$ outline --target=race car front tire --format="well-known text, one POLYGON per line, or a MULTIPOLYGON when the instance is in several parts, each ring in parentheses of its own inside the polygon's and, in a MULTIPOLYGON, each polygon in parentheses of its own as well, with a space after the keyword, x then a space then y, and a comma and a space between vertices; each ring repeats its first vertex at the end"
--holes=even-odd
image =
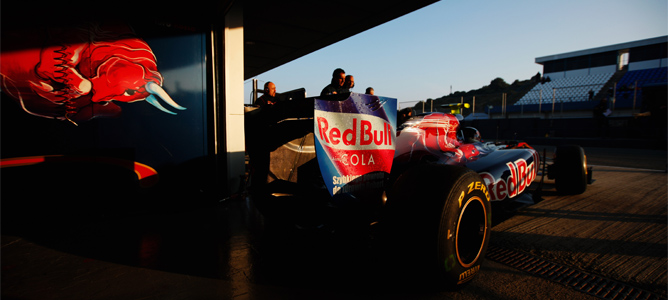
POLYGON ((583 148, 577 145, 563 145, 557 147, 555 160, 556 170, 555 183, 557 191, 561 194, 572 195, 581 194, 585 192, 588 184, 588 173, 585 153, 583 148))
POLYGON ((413 275, 420 274, 419 281, 450 290, 455 290, 463 286, 473 279, 479 271, 488 246, 491 228, 491 210, 487 188, 478 174, 467 168, 455 166, 424 164, 409 169, 400 176, 388 193, 384 221, 387 232, 386 236, 390 237, 389 250, 397 257, 402 257, 402 272, 413 275))

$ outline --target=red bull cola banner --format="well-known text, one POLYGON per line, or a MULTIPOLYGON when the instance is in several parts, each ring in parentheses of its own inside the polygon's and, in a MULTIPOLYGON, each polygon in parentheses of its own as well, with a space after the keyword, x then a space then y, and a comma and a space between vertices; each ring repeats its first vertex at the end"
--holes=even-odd
POLYGON ((323 178, 331 195, 347 193, 352 194, 382 188, 385 178, 390 174, 395 149, 396 139, 397 99, 389 98, 363 94, 351 93, 348 99, 341 101, 315 99, 314 124, 316 154, 323 178))

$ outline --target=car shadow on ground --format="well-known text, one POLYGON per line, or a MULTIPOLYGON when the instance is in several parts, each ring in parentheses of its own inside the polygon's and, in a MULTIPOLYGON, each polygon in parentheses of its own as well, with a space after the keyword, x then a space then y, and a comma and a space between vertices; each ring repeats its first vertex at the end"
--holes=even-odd
MULTIPOLYGON (((292 288, 320 289, 340 293, 361 291, 376 292, 382 287, 384 295, 413 291, 417 283, 409 284, 410 274, 391 274, 395 258, 385 257, 376 239, 368 235, 351 235, 338 232, 330 228, 302 228, 269 222, 254 208, 252 202, 243 197, 222 202, 168 208, 158 208, 148 205, 140 209, 136 207, 126 212, 117 209, 113 214, 101 214, 101 205, 90 205, 71 212, 72 205, 40 207, 40 200, 29 204, 3 201, 3 241, 3 245, 16 237, 68 256, 73 255, 92 261, 102 261, 129 266, 199 277, 292 288)), ((25 253, 13 253, 13 247, 5 247, 3 251, 3 265, 17 257, 22 258, 25 253)), ((62 274, 76 274, 81 270, 63 270, 62 274)), ((40 255, 37 251, 29 255, 40 255)))

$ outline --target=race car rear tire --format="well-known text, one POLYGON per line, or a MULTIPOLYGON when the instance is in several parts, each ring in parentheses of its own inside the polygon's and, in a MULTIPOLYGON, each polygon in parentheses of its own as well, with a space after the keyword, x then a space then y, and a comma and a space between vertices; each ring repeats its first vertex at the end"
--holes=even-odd
POLYGON ((586 157, 583 148, 577 145, 563 145, 557 147, 555 163, 557 173, 555 179, 556 188, 558 193, 569 195, 581 194, 585 192, 587 187, 587 171, 586 157))
POLYGON ((394 255, 391 260, 396 262, 398 257, 402 258, 399 269, 422 282, 441 288, 455 290, 463 286, 477 275, 486 252, 489 241, 491 228, 491 210, 487 188, 479 175, 472 170, 456 166, 426 164, 417 166, 404 172, 389 191, 384 218, 386 233, 390 240, 389 249, 394 255))

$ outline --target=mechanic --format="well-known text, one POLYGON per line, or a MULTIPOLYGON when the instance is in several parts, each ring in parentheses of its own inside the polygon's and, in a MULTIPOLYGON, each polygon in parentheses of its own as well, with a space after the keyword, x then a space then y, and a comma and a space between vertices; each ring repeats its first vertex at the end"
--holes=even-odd
POLYGON ((354 78, 353 75, 347 75, 345 78, 344 84, 343 88, 348 92, 351 92, 353 87, 355 86, 354 78))
POLYGON ((264 106, 265 105, 271 105, 275 104, 277 100, 276 97, 276 87, 274 83, 270 81, 265 83, 264 88, 264 94, 255 101, 254 105, 264 106))
POLYGON ((401 125, 402 124, 406 121, 412 117, 412 108, 408 107, 409 108, 406 108, 399 110, 397 121, 397 126, 401 125))
POLYGON ((342 93, 346 92, 343 86, 344 84, 346 75, 344 70, 340 68, 336 68, 333 73, 331 83, 325 87, 322 91, 320 95, 322 96, 342 93))

